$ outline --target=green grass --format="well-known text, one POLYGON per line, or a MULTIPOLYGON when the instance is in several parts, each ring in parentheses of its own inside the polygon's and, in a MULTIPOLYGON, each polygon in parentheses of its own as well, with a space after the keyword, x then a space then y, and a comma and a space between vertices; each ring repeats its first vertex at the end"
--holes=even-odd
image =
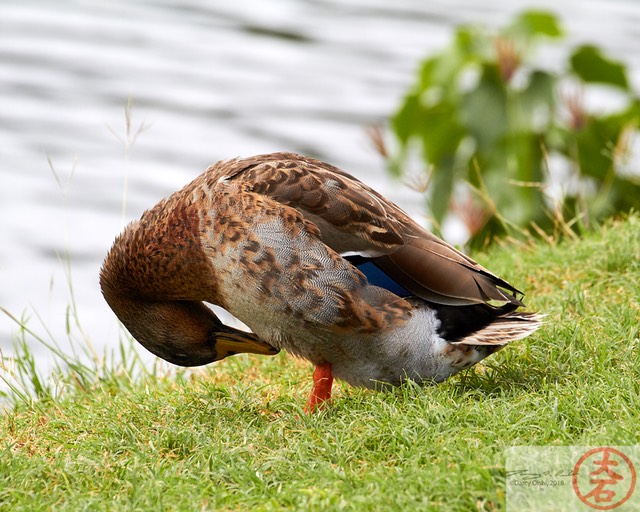
POLYGON ((302 408, 310 387, 311 367, 282 354, 274 358, 237 356, 196 372, 143 370, 115 364, 82 379, 83 367, 62 378, 64 393, 41 392, 39 401, 30 400, 23 390, 0 419, 0 509, 5 510, 372 510, 505 510, 504 450, 512 445, 637 445, 640 420, 640 217, 634 216, 623 222, 611 223, 580 241, 544 244, 515 251, 513 247, 497 248, 477 259, 527 292, 528 307, 547 313, 546 323, 536 335, 512 345, 471 370, 436 387, 406 386, 383 394, 338 385, 331 408, 315 416, 304 415, 302 408))

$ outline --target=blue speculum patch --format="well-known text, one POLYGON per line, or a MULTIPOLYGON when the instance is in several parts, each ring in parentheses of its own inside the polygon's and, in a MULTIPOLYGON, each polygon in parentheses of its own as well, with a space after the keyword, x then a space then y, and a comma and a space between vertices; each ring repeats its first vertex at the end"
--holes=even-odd
POLYGON ((401 297, 405 297, 413 295, 409 291, 390 277, 381 269, 371 261, 366 261, 355 265, 367 278, 370 285, 376 286, 384 288, 401 297))

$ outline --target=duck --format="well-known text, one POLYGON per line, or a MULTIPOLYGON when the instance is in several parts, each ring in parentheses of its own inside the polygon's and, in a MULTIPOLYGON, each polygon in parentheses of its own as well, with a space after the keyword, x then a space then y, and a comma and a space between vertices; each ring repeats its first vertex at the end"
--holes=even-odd
POLYGON ((299 154, 283 152, 218 161, 181 189, 142 214, 116 238, 100 269, 100 287, 106 302, 134 338, 151 353, 173 364, 187 367, 205 365, 239 353, 274 355, 282 350, 313 363, 313 386, 304 410, 314 413, 330 400, 334 377, 358 388, 383 389, 413 381, 419 384, 439 383, 495 353, 509 343, 533 334, 541 325, 541 314, 523 310, 523 293, 417 223, 399 207, 355 177, 330 164, 299 154), (243 322, 251 332, 224 324, 207 304, 219 306, 243 322))

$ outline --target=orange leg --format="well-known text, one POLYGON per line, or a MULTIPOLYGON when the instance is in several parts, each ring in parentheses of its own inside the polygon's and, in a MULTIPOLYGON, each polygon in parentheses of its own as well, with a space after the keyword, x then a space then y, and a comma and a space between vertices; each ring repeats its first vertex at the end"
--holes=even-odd
POLYGON ((320 365, 316 365, 313 376, 313 387, 305 408, 305 412, 310 413, 316 412, 322 404, 331 398, 331 392, 333 380, 333 376, 331 372, 331 363, 325 363, 320 365))

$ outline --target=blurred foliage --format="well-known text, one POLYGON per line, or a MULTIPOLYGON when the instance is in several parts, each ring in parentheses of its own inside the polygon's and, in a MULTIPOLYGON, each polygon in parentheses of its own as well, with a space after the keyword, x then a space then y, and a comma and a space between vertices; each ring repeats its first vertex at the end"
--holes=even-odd
POLYGON ((558 19, 549 12, 526 11, 494 34, 470 25, 458 28, 451 44, 441 52, 424 60, 419 69, 417 79, 392 119, 391 127, 399 143, 399 152, 387 157, 394 174, 402 174, 409 157, 417 155, 426 166, 429 209, 437 230, 449 214, 456 214, 468 227, 471 246, 483 245, 498 237, 527 231, 544 236, 570 231, 574 233, 616 213, 640 208, 640 174, 629 171, 631 141, 636 137, 640 112, 640 100, 631 89, 624 65, 609 58, 596 46, 586 45, 573 49, 560 71, 544 65, 548 59, 533 56, 543 43, 558 56, 564 34, 558 19), (596 89, 600 95, 613 95, 611 103, 620 106, 618 110, 601 113, 587 111, 584 96, 596 89))

